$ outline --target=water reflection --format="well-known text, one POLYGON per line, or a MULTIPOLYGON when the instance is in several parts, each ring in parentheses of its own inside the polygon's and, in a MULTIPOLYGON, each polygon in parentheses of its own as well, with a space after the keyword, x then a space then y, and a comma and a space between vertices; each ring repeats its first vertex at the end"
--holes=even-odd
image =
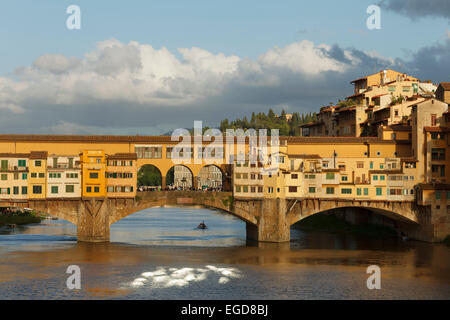
POLYGON ((152 208, 130 216, 111 226, 111 243, 76 243, 76 226, 62 220, 47 220, 40 224, 17 228, 13 231, 5 229, 0 230, 0 298, 65 298, 182 299, 188 297, 192 299, 307 299, 311 298, 344 299, 362 298, 367 299, 429 298, 450 299, 450 249, 442 245, 392 239, 380 239, 320 232, 307 232, 293 228, 290 243, 247 243, 245 237, 245 223, 230 215, 202 208, 187 207, 183 208, 152 208), (78 264, 82 271, 82 290, 74 292, 65 288, 67 265, 78 264), (382 272, 382 290, 370 291, 365 286, 367 277, 366 267, 373 264, 380 265, 382 272), (204 219, 208 230, 199 230, 195 227, 204 219))

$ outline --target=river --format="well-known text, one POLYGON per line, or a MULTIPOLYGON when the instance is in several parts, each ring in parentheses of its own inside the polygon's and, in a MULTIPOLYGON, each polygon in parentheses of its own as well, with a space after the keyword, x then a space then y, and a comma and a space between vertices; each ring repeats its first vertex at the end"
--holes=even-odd
POLYGON ((265 244, 245 243, 245 223, 226 213, 199 207, 162 207, 143 210, 111 225, 111 243, 76 243, 76 226, 62 220, 46 220, 41 223, 19 227, 12 231, 5 228, 0 229, 0 299, 450 299, 450 248, 444 245, 393 239, 377 239, 353 235, 306 231, 291 228, 291 242, 282 244, 265 244), (368 290, 366 282, 369 276, 366 272, 368 265, 378 265, 381 271, 381 289, 368 290), (65 282, 69 276, 66 272, 69 265, 78 265, 81 272, 81 289, 69 290, 65 282), (203 219, 209 229, 201 230, 195 228, 203 219))

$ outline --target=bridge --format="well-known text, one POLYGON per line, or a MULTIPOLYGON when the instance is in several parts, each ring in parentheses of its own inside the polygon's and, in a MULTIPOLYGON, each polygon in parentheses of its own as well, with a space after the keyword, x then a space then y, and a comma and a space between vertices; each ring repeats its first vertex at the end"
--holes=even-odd
POLYGON ((139 192, 136 198, 92 198, 29 200, 20 201, 6 200, 0 201, 0 207, 7 207, 28 208, 48 213, 53 216, 66 220, 77 226, 77 233, 78 241, 89 242, 107 242, 110 238, 110 226, 114 223, 127 216, 150 207, 199 205, 220 210, 236 217, 246 222, 247 239, 264 242, 285 242, 290 240, 290 226, 303 219, 318 213, 336 209, 351 210, 365 209, 386 216, 399 222, 403 231, 410 237, 427 241, 433 241, 431 218, 431 212, 427 207, 417 206, 414 202, 396 201, 384 201, 368 200, 362 201, 339 199, 315 199, 311 198, 297 199, 269 198, 255 199, 234 199, 231 192, 173 191, 154 191, 150 192, 139 192))

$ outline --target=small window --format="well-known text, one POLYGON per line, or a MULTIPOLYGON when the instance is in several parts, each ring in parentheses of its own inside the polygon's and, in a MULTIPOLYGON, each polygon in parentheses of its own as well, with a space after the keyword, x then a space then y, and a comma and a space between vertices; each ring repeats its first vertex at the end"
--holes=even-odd
POLYGON ((309 193, 315 193, 316 192, 316 188, 314 187, 309 187, 309 193))
POLYGON ((33 163, 35 163, 35 167, 41 167, 41 160, 37 160, 33 163))
POLYGON ((65 186, 66 192, 67 193, 74 193, 74 185, 67 185, 65 186))
POLYGON ((96 172, 91 172, 89 175, 90 178, 93 179, 98 179, 98 173, 96 172))
POLYGON ((51 193, 53 194, 57 194, 58 192, 58 186, 52 186, 51 189, 51 193))

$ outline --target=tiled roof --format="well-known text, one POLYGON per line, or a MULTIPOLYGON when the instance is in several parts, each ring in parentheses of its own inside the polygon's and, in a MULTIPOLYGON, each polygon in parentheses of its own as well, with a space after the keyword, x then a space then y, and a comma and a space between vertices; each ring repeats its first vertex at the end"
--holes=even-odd
POLYGON ((137 160, 137 154, 135 153, 115 153, 117 154, 109 155, 107 157, 108 159, 113 160, 137 160))
POLYGON ((446 127, 424 127, 424 131, 429 132, 450 132, 450 128, 446 127))
POLYGON ((288 154, 289 159, 290 158, 297 159, 320 159, 321 157, 317 154, 288 154))
POLYGON ((0 158, 28 158, 29 156, 29 154, 27 153, 0 153, 0 158))
POLYGON ((446 90, 450 90, 450 82, 443 82, 438 85, 441 86, 444 90, 448 91, 446 90))
POLYGON ((46 151, 31 151, 29 157, 31 159, 47 159, 48 155, 48 152, 46 151))

